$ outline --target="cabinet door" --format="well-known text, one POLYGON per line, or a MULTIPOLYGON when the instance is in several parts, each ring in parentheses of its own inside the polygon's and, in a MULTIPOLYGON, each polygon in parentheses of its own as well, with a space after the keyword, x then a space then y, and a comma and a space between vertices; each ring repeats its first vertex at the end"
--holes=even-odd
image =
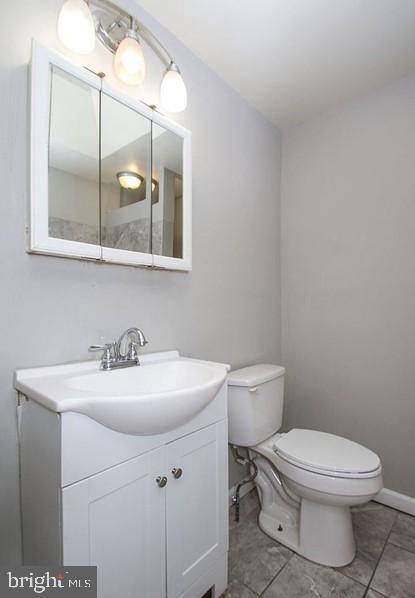
POLYGON ((228 547, 227 526, 228 499, 227 492, 228 485, 227 438, 227 422, 223 421, 178 440, 167 445, 168 480, 166 498, 167 546, 167 593, 170 598, 175 598, 200 577, 228 547), (182 470, 180 477, 174 477, 173 469, 182 470))
POLYGON ((101 234, 102 256, 105 261, 134 264, 152 265, 151 246, 151 196, 152 192, 151 169, 151 120, 135 110, 135 103, 131 104, 119 94, 115 94, 104 83, 101 97, 101 234))
POLYGON ((31 74, 31 140, 30 251, 63 256, 100 259, 101 253, 99 228, 100 220, 100 204, 99 179, 100 175, 99 112, 101 80, 94 74, 69 63, 58 55, 47 50, 34 41, 31 74))
POLYGON ((156 485, 156 477, 165 473, 164 447, 145 454, 63 489, 62 494, 63 554, 64 565, 98 565, 98 597, 103 598, 113 598, 118 595, 127 598, 160 598, 165 596, 166 579, 165 574, 165 490, 156 485))
POLYGON ((177 127, 171 128, 168 123, 163 122, 158 114, 154 116, 160 121, 152 123, 152 242, 153 264, 159 267, 181 270, 191 270, 192 265, 191 246, 191 210, 192 206, 191 193, 191 136, 189 132, 177 127))

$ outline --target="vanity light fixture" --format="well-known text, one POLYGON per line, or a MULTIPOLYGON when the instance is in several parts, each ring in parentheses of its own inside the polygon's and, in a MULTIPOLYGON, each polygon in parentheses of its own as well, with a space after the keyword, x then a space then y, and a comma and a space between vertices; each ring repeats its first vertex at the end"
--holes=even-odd
POLYGON ((170 112, 181 112, 187 107, 187 93, 185 85, 179 69, 176 64, 172 61, 166 71, 162 80, 160 91, 160 96, 161 104, 170 112))
POLYGON ((81 54, 89 54, 94 50, 95 42, 95 25, 87 0, 66 0, 59 13, 57 29, 59 39, 67 48, 76 53, 81 54))
POLYGON ((152 178, 152 191, 153 193, 158 185, 158 181, 156 179, 152 178))
POLYGON ((140 43, 138 34, 134 26, 134 20, 131 18, 131 25, 124 38, 120 43, 116 51, 114 59, 114 69, 117 76, 123 83, 130 85, 137 85, 143 82, 145 75, 145 62, 143 52, 140 43))
POLYGON ((154 52, 165 66, 166 70, 162 79, 160 90, 160 99, 161 105, 167 112, 181 112, 187 107, 187 91, 180 70, 170 54, 154 35, 141 23, 125 11, 117 7, 107 0, 66 0, 60 11, 58 21, 58 36, 63 45, 75 53, 84 54, 91 53, 94 49, 95 35, 106 48, 115 55, 114 60, 114 69, 116 76, 126 85, 138 85, 142 83, 145 77, 146 69, 144 56, 140 41, 144 41, 154 52))
POLYGON ((132 171, 123 171, 116 174, 117 178, 121 187, 128 190, 135 190, 139 188, 144 179, 142 176, 132 171))

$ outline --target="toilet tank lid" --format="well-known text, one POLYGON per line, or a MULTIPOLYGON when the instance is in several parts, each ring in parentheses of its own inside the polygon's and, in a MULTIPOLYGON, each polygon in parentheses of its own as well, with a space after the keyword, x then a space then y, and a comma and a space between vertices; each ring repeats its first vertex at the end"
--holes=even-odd
POLYGON ((277 365, 267 364, 258 364, 231 371, 228 375, 228 385, 233 386, 251 387, 257 385, 270 381, 284 375, 285 373, 285 368, 277 365))

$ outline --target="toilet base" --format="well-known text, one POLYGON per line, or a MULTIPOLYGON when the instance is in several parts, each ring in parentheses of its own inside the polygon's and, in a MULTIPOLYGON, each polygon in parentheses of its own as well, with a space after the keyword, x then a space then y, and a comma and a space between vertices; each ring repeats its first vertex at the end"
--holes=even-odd
POLYGON ((298 498, 296 502, 293 496, 287 495, 283 487, 278 483, 279 475, 275 475, 274 467, 263 456, 257 456, 256 461, 258 468, 258 474, 255 482, 258 489, 261 504, 261 508, 258 520, 259 527, 268 535, 288 548, 310 560, 326 566, 338 567, 348 565, 354 558, 356 551, 350 508, 345 506, 334 506, 315 502, 307 498, 298 498))
POLYGON ((261 530, 269 536, 293 551, 299 553, 299 539, 297 518, 293 518, 287 513, 285 513, 283 508, 273 504, 272 507, 272 512, 261 510, 258 517, 258 524, 261 530))
POLYGON ((345 507, 330 507, 302 499, 297 518, 293 518, 282 506, 278 506, 274 503, 267 511, 261 509, 258 519, 258 524, 262 531, 288 548, 310 560, 323 565, 334 567, 344 566, 352 562, 356 553, 356 549, 352 526, 350 509, 345 507))
POLYGON ((300 546, 301 554, 307 558, 333 567, 345 566, 352 562, 356 553, 356 547, 354 538, 350 508, 348 507, 330 506, 316 503, 303 498, 301 502, 300 533, 300 546))

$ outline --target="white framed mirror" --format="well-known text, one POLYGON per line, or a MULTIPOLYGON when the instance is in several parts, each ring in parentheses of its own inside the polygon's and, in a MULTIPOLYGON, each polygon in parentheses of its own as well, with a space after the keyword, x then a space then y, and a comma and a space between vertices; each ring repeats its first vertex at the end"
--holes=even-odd
POLYGON ((31 180, 29 240, 28 252, 132 265, 179 270, 191 270, 192 231, 191 226, 191 132, 143 104, 111 87, 105 80, 85 69, 75 66, 59 55, 34 42, 31 69, 31 180))

